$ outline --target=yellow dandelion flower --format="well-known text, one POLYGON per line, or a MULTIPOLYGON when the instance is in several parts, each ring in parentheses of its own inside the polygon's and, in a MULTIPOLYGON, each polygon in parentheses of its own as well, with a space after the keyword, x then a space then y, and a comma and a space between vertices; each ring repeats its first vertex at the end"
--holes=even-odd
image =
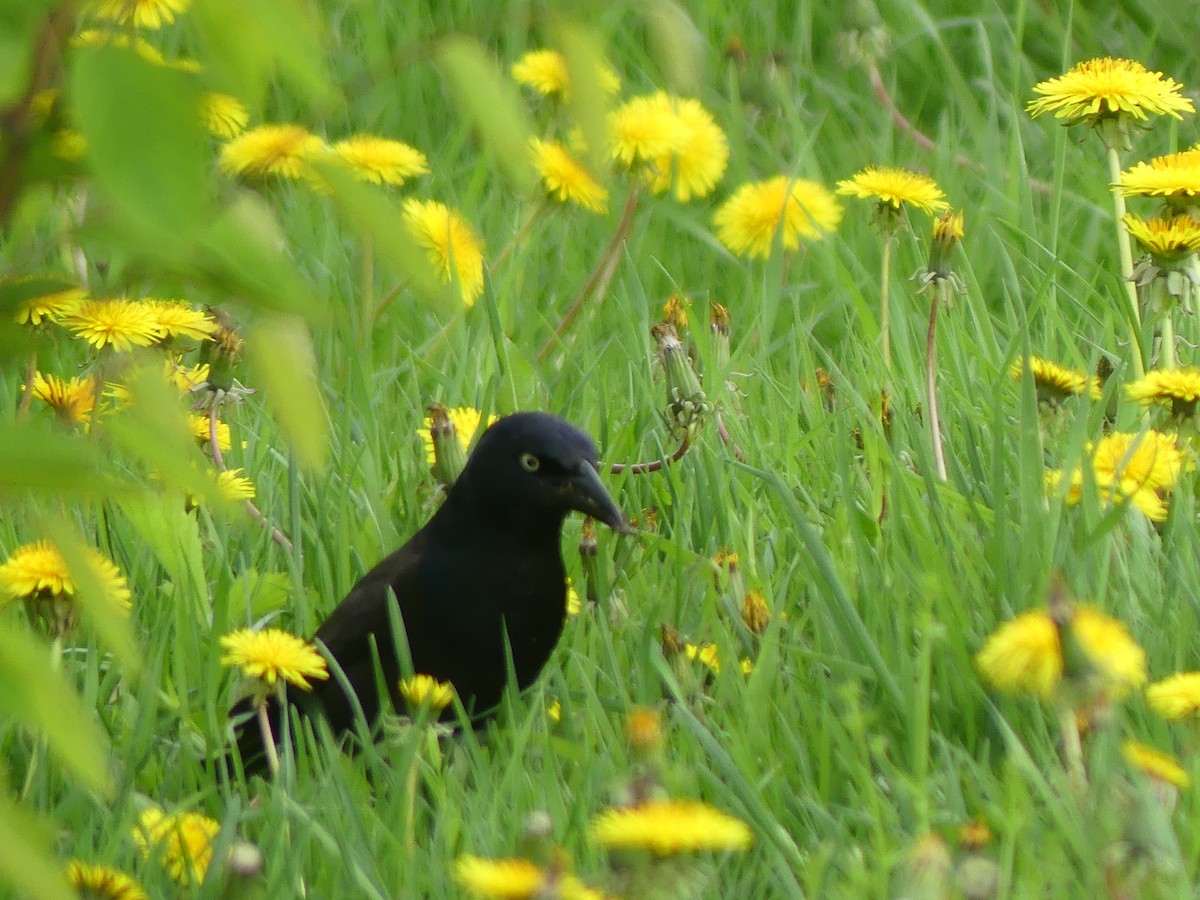
POLYGON ((402 679, 399 683, 399 691, 412 709, 428 706, 435 711, 440 711, 453 702, 455 692, 452 683, 440 681, 428 674, 418 674, 408 679, 402 679))
POLYGON ((1200 250, 1200 223, 1187 213, 1170 217, 1145 219, 1131 214, 1124 215, 1123 221, 1130 235, 1142 250, 1161 264, 1169 264, 1185 258, 1200 250))
MULTIPOLYGON (((73 596, 76 592, 75 581, 60 551, 48 540, 40 540, 17 548, 0 567, 0 600, 34 600, 73 596)), ((130 609, 132 596, 125 578, 115 564, 95 548, 87 548, 85 555, 89 572, 99 583, 105 596, 120 610, 130 609)))
POLYGON ((439 202, 409 199, 403 205, 403 221, 410 234, 426 251, 430 264, 445 284, 458 283, 464 305, 471 307, 484 288, 483 247, 479 238, 458 212, 439 202))
POLYGON ((94 376, 74 377, 68 381, 52 374, 46 375, 37 371, 34 378, 32 390, 33 396, 47 404, 65 421, 72 424, 87 421, 90 417, 95 404, 97 383, 94 376))
POLYGON ((598 183, 584 165, 573 157, 561 143, 533 138, 531 144, 534 165, 541 177, 548 194, 563 203, 571 202, 593 212, 604 213, 607 208, 608 191, 598 183))
POLYGON ((608 809, 592 820, 591 831, 593 839, 602 846, 611 850, 644 849, 661 856, 701 851, 740 851, 748 848, 754 839, 750 830, 743 821, 702 803, 691 801, 666 800, 648 802, 635 807, 608 809))
POLYGON ((628 168, 640 163, 646 163, 669 156, 680 142, 680 124, 672 109, 669 95, 661 92, 652 95, 636 97, 627 101, 610 114, 609 125, 612 143, 611 156, 628 168))
POLYGON ((68 882, 81 897, 99 900, 149 900, 149 896, 137 881, 122 871, 106 865, 89 863, 76 859, 68 861, 66 873, 68 882))
POLYGON ((347 164, 358 179, 369 183, 400 185, 414 176, 429 173, 428 161, 425 154, 405 143, 366 134, 359 134, 335 143, 330 147, 334 155, 347 164))
POLYGON ((1173 370, 1157 370, 1149 372, 1142 378, 1126 386, 1126 393, 1129 398, 1147 406, 1156 403, 1169 405, 1173 416, 1182 417, 1189 417, 1195 414, 1197 402, 1200 398, 1200 368, 1193 367, 1173 370))
POLYGON ((144 304, 124 299, 93 300, 84 301, 61 319, 62 324, 76 335, 98 349, 109 346, 118 351, 129 351, 135 346, 149 346, 160 340, 164 334, 151 308, 144 304))
POLYGON ((308 679, 325 680, 329 675, 325 660, 312 644, 279 628, 268 628, 257 631, 245 627, 223 636, 218 640, 225 653, 220 660, 222 665, 239 668, 246 677, 257 680, 267 687, 272 687, 281 681, 305 690, 312 690, 308 679))
POLYGON ((192 366, 184 366, 177 360, 168 359, 165 364, 165 373, 167 380, 182 393, 190 392, 208 381, 210 370, 209 363, 203 363, 192 366))
POLYGON ((165 24, 173 24, 177 16, 187 11, 192 0, 95 0, 84 9, 98 18, 121 25, 128 25, 149 30, 157 30, 165 24))
POLYGON ((50 294, 23 300, 16 307, 15 320, 17 324, 39 325, 44 321, 57 322, 75 310, 88 296, 86 291, 78 288, 72 288, 50 294))
POLYGON ((185 337, 200 341, 212 338, 217 329, 217 322, 206 313, 183 301, 148 299, 142 301, 143 305, 149 308, 165 340, 176 337, 185 337))
POLYGON ((1128 482, 1140 488, 1168 489, 1174 486, 1182 473, 1184 460, 1176 436, 1149 429, 1139 433, 1113 432, 1102 438, 1094 447, 1093 462, 1097 478, 1107 484, 1128 482))
MULTIPOLYGON (((1049 697, 1062 678, 1064 665, 1062 646, 1058 627, 1046 610, 1034 610, 1022 614, 1005 623, 993 633, 975 659, 978 670, 993 687, 1007 693, 1032 693, 1044 699, 1049 697)), ((1129 635, 1123 624, 1104 615, 1091 607, 1080 605, 1075 610, 1070 626, 1073 635, 1085 655, 1108 685, 1115 697, 1144 683, 1146 677, 1145 654, 1129 635)))
POLYGON ((132 830, 132 838, 145 859, 156 859, 177 883, 184 886, 202 884, 213 856, 213 847, 221 827, 215 820, 196 812, 165 813, 161 808, 151 807, 141 813, 137 824, 132 830))
POLYGON ((1099 399, 1102 394, 1099 379, 1088 374, 1069 369, 1051 361, 1036 357, 1015 360, 1009 370, 1013 379, 1019 381, 1024 377, 1024 372, 1027 363, 1033 377, 1038 401, 1055 404, 1071 396, 1086 394, 1093 399, 1099 399))
POLYGON ((662 321, 674 327, 677 333, 681 334, 687 329, 689 321, 689 311, 692 306, 692 299, 677 292, 671 294, 663 305, 662 314, 662 321))
POLYGON ((1182 86, 1158 72, 1152 72, 1136 61, 1103 57, 1078 63, 1063 75, 1040 83, 1033 88, 1034 94, 1042 95, 1028 103, 1027 110, 1034 117, 1049 112, 1071 124, 1085 122, 1094 125, 1103 119, 1126 116, 1145 121, 1149 114, 1166 115, 1181 118, 1181 113, 1194 111, 1192 100, 1181 95, 1182 86))
POLYGON ((938 241, 952 243, 960 241, 965 235, 965 213, 961 210, 955 211, 947 210, 934 222, 933 235, 934 241, 938 241))
MULTIPOLYGON (((1155 522, 1165 521, 1168 514, 1167 505, 1156 489, 1141 486, 1129 479, 1114 479, 1111 473, 1093 471, 1092 480, 1096 485, 1098 503, 1104 507, 1131 504, 1148 519, 1155 522)), ((1071 471, 1064 497, 1067 506, 1078 505, 1082 500, 1084 481, 1083 471, 1078 467, 1071 471)), ((1048 495, 1057 496, 1062 490, 1064 474, 1061 470, 1049 470, 1046 474, 1046 488, 1048 495)))
POLYGON ((604 900, 604 894, 588 887, 575 876, 557 870, 545 871, 530 860, 518 858, 486 859, 467 854, 459 857, 455 864, 455 879, 469 892, 480 897, 502 900, 532 900, 539 897, 554 897, 563 900, 604 900))
POLYGON ((1139 742, 1126 739, 1121 746, 1122 754, 1129 764, 1150 778, 1173 785, 1177 788, 1183 789, 1190 786, 1190 777, 1174 757, 1139 742))
POLYGON ((227 502, 235 502, 253 499, 257 493, 252 482, 241 474, 244 470, 240 468, 222 470, 217 477, 216 484, 218 495, 227 502))
MULTIPOLYGON (((687 643, 683 647, 684 654, 690 660, 699 662, 715 674, 719 674, 721 670, 721 664, 716 643, 709 643, 698 645, 687 643)), ((753 669, 753 663, 748 659, 742 659, 739 663, 739 668, 743 675, 749 675, 753 669)))
MULTIPOLYGON (((465 454, 480 428, 482 414, 479 410, 469 407, 446 408, 446 413, 454 426, 456 435, 465 454)), ((432 417, 426 415, 416 433, 421 438, 428 464, 433 465, 436 461, 433 438, 431 433, 432 417)), ((499 417, 490 414, 483 428, 490 427, 499 417)))
MULTIPOLYGON (((557 51, 544 49, 526 52, 512 67, 511 72, 513 79, 521 84, 532 88, 542 95, 560 94, 564 97, 570 97, 570 79, 566 58, 557 51)), ((615 71, 605 65, 600 67, 597 76, 603 89, 613 95, 620 90, 620 80, 615 71)))
POLYGON ((851 178, 837 182, 837 194, 875 201, 881 206, 888 206, 897 211, 910 204, 929 213, 938 213, 950 208, 944 193, 930 177, 902 168, 870 166, 858 172, 851 178))
POLYGON ((249 112, 239 99, 229 94, 217 92, 206 92, 201 99, 201 119, 206 129, 215 137, 227 140, 232 139, 243 133, 249 121, 249 112))
POLYGON ((710 193, 723 176, 728 162, 729 151, 726 136, 705 108, 696 99, 671 97, 660 93, 658 103, 661 109, 674 118, 673 143, 669 150, 652 159, 649 171, 651 190, 657 194, 671 190, 678 202, 686 202, 693 198, 701 198, 710 193))
POLYGON ((1200 147, 1156 157, 1147 162, 1139 162, 1122 173, 1119 180, 1114 187, 1126 196, 1161 196, 1173 207, 1186 206, 1196 202, 1195 198, 1200 194, 1200 147))
POLYGON ((767 180, 743 185, 717 210, 713 220, 719 240, 734 252, 752 258, 766 257, 771 253, 777 233, 783 250, 798 250, 802 239, 819 240, 837 228, 844 210, 832 193, 816 182, 779 176, 767 180))
POLYGON ((310 161, 327 150, 324 141, 298 125, 263 125, 246 131, 223 146, 218 163, 221 169, 231 175, 260 179, 272 176, 294 180, 308 175, 310 161))
MULTIPOLYGON (((211 443, 211 433, 210 416, 206 413, 188 413, 188 421, 191 432, 202 447, 208 447, 211 443)), ((217 420, 217 435, 218 449, 222 452, 228 451, 231 447, 231 430, 228 424, 217 420)))
POLYGON ((1200 672, 1185 672, 1175 674, 1152 685, 1146 689, 1147 702, 1154 711, 1165 718, 1175 720, 1200 715, 1200 672))

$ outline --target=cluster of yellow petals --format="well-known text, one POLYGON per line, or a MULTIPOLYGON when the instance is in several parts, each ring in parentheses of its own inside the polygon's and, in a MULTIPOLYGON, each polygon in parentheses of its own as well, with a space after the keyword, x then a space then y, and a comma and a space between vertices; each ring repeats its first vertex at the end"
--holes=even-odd
POLYGON ((281 681, 305 690, 311 690, 309 679, 324 680, 329 677, 326 661, 312 644, 280 628, 267 628, 256 631, 248 628, 236 630, 221 637, 219 642, 225 653, 221 659, 221 664, 238 668, 248 677, 257 680, 267 687, 272 687, 281 681))
POLYGON ((1032 89, 1039 97, 1028 104, 1027 109, 1033 117, 1049 112, 1069 123, 1091 121, 1108 116, 1128 115, 1135 119, 1146 120, 1149 114, 1164 115, 1180 118, 1182 113, 1195 111, 1191 99, 1181 94, 1182 86, 1160 73, 1147 70, 1141 63, 1132 60, 1103 57, 1080 62, 1063 75, 1040 83, 1032 89))
POLYGON ((754 837, 745 822, 700 802, 681 800, 657 800, 630 807, 609 809, 596 816, 591 825, 592 838, 600 845, 611 850, 645 850, 660 856, 703 851, 739 851, 748 849, 754 837))
POLYGON ((142 811, 132 833, 133 839, 144 858, 157 860, 177 883, 184 886, 199 885, 203 882, 213 857, 214 845, 220 830, 219 822, 200 813, 186 812, 168 814, 156 806, 142 811))
MULTIPOLYGON (((0 606, 7 600, 34 600, 44 597, 74 596, 77 589, 76 581, 63 556, 56 546, 47 540, 40 540, 17 548, 0 567, 0 606)), ((88 574, 99 583, 105 597, 119 609, 130 609, 132 595, 125 578, 115 564, 95 548, 86 548, 85 555, 88 574)))
POLYGON ((467 307, 472 306, 484 288, 483 246, 482 241, 462 216, 456 211, 437 201, 411 198, 403 204, 403 222, 410 235, 426 252, 430 265, 445 285, 458 282, 461 298, 467 307))
POLYGON ((635 97, 618 107, 610 116, 611 157, 627 167, 639 166, 646 175, 653 193, 671 192, 681 202, 705 196, 712 191, 725 172, 729 154, 727 137, 705 108, 696 99, 676 97, 661 91, 651 95, 635 97))
MULTIPOLYGON (((477 432, 481 430, 482 413, 473 407, 453 407, 445 410, 455 430, 455 434, 464 453, 467 451, 477 432)), ((432 416, 426 416, 417 432, 422 442, 428 464, 433 465, 436 459, 432 430, 432 416)), ((484 429, 497 421, 497 415, 489 415, 483 425, 484 429)))
POLYGON ((713 220, 719 240, 734 252, 752 258, 769 256, 778 236, 779 245, 786 251, 798 250, 802 240, 819 240, 826 234, 836 229, 842 217, 843 208, 831 192, 817 182, 780 175, 767 180, 743 185, 717 210, 713 220))

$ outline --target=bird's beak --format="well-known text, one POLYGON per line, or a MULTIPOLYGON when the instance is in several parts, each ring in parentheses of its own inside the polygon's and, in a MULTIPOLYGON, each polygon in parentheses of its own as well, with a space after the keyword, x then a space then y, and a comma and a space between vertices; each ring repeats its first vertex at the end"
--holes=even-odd
POLYGON ((635 530, 625 520, 620 510, 608 492, 600 478, 595 466, 589 462, 585 461, 580 464, 576 473, 569 478, 568 486, 569 503, 572 509, 581 512, 602 522, 619 534, 632 534, 635 530))

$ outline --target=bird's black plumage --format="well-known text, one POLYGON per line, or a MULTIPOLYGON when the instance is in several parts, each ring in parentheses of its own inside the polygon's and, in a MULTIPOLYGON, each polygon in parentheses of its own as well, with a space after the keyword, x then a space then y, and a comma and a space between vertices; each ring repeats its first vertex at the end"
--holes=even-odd
MULTIPOLYGON (((595 445, 586 434, 559 417, 543 413, 518 413, 501 419, 485 431, 441 507, 409 541, 363 576, 313 635, 343 671, 369 724, 380 715, 379 670, 396 708, 403 708, 397 688, 401 672, 388 598, 393 594, 402 620, 413 671, 451 682, 468 711, 478 716, 496 705, 507 682, 509 652, 517 684, 523 689, 535 679, 554 648, 564 623, 567 588, 560 546, 562 524, 571 511, 583 512, 624 533, 629 528, 598 477, 595 445)), ((356 708, 337 678, 315 683, 312 692, 290 691, 287 699, 305 713, 322 713, 336 735, 354 728, 356 708)), ((252 717, 240 725, 236 740, 247 772, 262 768, 263 750, 260 731, 252 717)), ((278 707, 270 713, 278 734, 278 707)))

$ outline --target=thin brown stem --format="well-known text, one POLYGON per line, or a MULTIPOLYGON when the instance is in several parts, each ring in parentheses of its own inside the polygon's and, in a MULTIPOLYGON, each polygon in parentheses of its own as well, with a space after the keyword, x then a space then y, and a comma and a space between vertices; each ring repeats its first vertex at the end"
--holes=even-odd
POLYGON ((544 362, 578 317, 589 299, 595 294, 598 303, 603 299, 615 270, 620 248, 631 227, 634 215, 639 204, 639 190, 635 186, 630 193, 615 233, 603 252, 597 265, 582 289, 556 327, 554 333, 538 352, 538 362, 544 362))
POLYGON ((668 458, 640 463, 612 463, 608 464, 609 471, 615 475, 627 471, 631 474, 645 474, 660 471, 668 465, 681 459, 687 452, 691 445, 690 436, 685 436, 677 450, 668 458))
POLYGON ((721 440, 728 446, 732 448, 735 458, 740 462, 745 462, 745 454, 742 448, 735 443, 723 421, 721 414, 718 411, 715 416, 716 429, 721 440))

